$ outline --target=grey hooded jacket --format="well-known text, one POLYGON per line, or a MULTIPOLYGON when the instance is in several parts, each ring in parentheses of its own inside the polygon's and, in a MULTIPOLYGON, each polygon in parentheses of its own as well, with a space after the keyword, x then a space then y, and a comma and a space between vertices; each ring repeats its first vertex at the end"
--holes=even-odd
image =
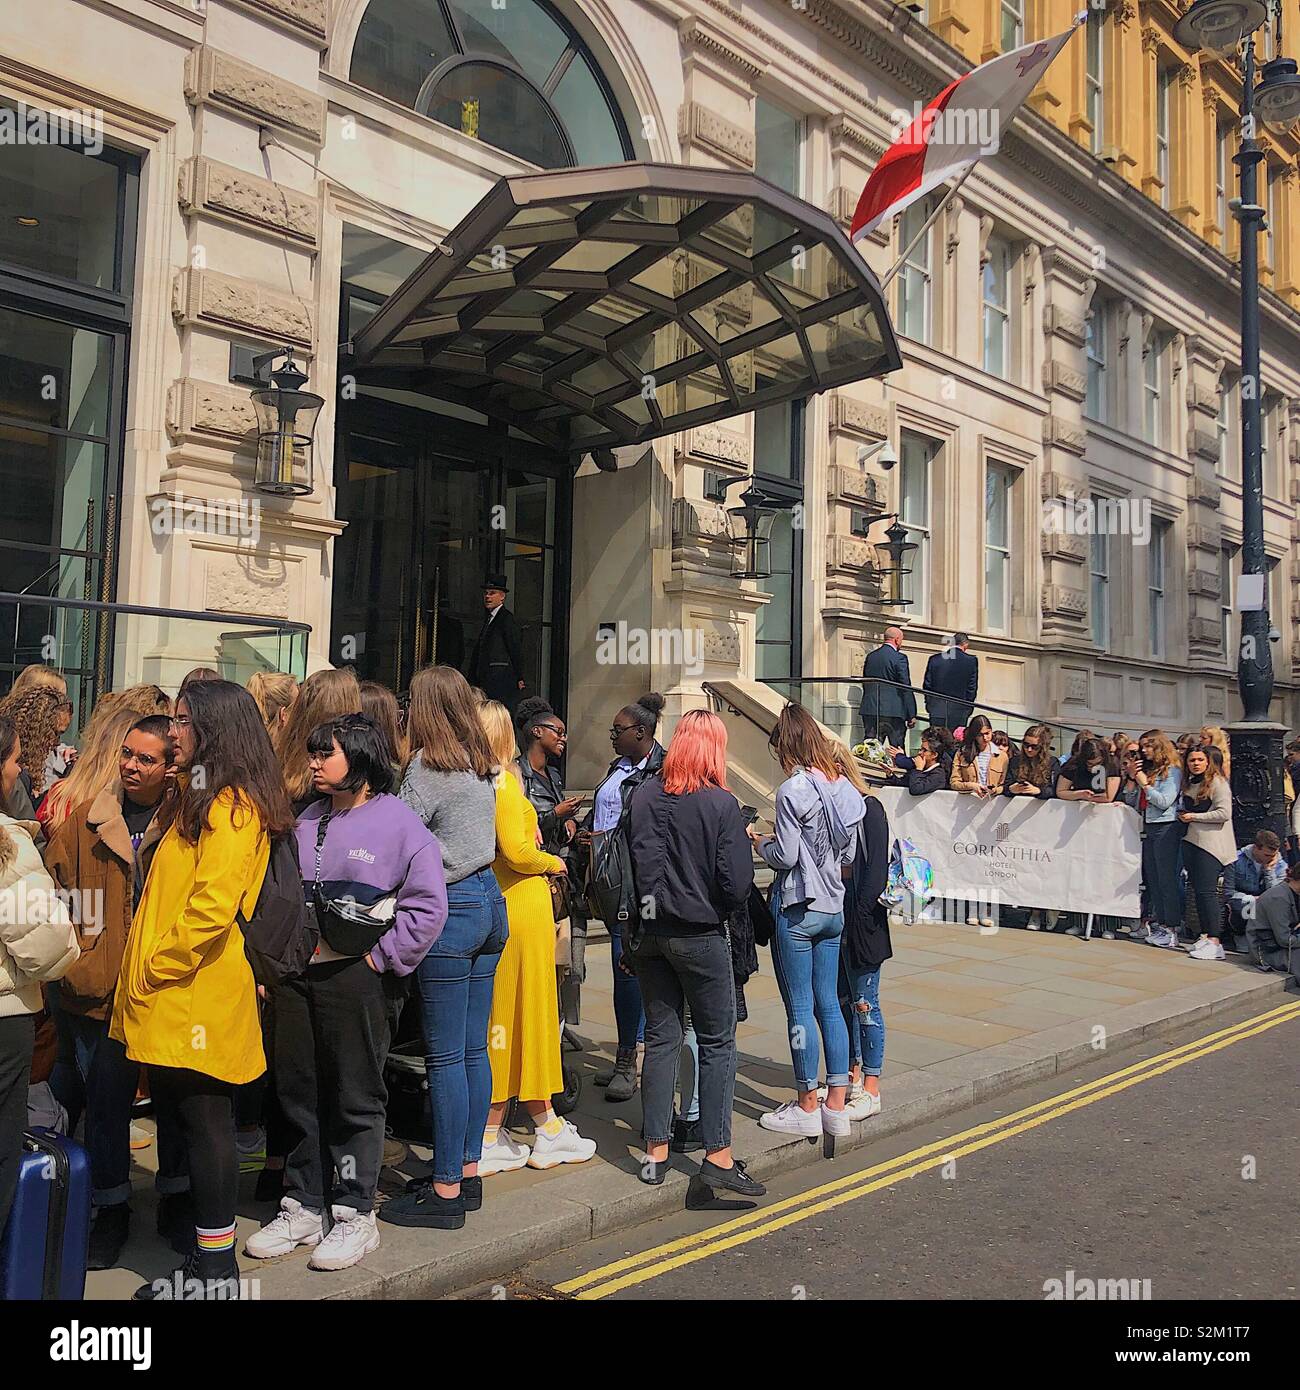
POLYGON ((866 812, 862 794, 843 775, 831 783, 820 771, 797 769, 776 791, 775 837, 764 842, 759 852, 767 864, 777 870, 781 905, 786 909, 802 903, 811 911, 835 914, 843 911, 845 888, 840 866, 852 862, 856 843, 856 828, 866 812))

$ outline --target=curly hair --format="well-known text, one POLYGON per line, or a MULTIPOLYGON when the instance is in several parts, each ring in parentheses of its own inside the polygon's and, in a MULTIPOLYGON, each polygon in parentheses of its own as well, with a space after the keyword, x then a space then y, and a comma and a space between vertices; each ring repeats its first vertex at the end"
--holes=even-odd
POLYGON ((47 685, 35 685, 17 693, 11 692, 0 703, 0 715, 8 718, 14 725, 21 740, 20 765, 30 778, 33 803, 38 801, 44 790, 46 761, 60 739, 59 714, 66 704, 66 695, 47 685))

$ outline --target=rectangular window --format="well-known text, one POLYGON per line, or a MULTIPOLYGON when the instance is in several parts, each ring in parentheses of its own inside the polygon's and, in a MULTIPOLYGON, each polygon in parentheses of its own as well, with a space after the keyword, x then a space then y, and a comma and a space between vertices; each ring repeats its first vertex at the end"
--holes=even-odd
POLYGON ((1105 11, 1089 7, 1086 31, 1085 80, 1085 114, 1090 126, 1090 149, 1093 154, 1100 154, 1105 141, 1104 106, 1104 39, 1105 11))
POLYGON ((1011 256, 1009 244, 1001 238, 990 238, 982 278, 983 343, 983 367, 986 372, 1005 378, 1009 376, 1010 324, 1010 272, 1011 256))
POLYGON ((908 539, 918 546, 911 559, 911 574, 903 579, 904 591, 911 598, 904 611, 923 617, 928 614, 930 582, 931 546, 930 508, 931 464, 937 450, 937 443, 933 440, 904 431, 900 442, 899 517, 909 534, 908 539))
POLYGON ((986 470, 985 504, 985 601, 987 628, 990 632, 1007 632, 1010 627, 1011 605, 1011 557, 1010 553, 1012 488, 1015 476, 1012 470, 1002 465, 989 465, 986 470))
POLYGON ((1158 446, 1164 446, 1164 416, 1163 381, 1165 338, 1163 334, 1153 330, 1148 339, 1143 361, 1143 436, 1148 442, 1158 446))
POLYGON ((1219 558, 1221 646, 1225 661, 1229 665, 1234 664, 1233 657, 1231 625, 1232 611, 1232 552, 1229 546, 1221 544, 1219 558))
MULTIPOLYGON (((789 680, 802 674, 802 528, 793 525, 793 511, 783 508, 774 519, 769 553, 771 574, 757 585, 772 598, 756 615, 756 675, 763 680, 789 680)), ((760 409, 754 413, 755 449, 755 474, 764 478, 768 489, 790 504, 802 501, 806 427, 806 402, 798 400, 760 409)), ((755 377, 758 388, 768 383, 761 377, 755 377)))
POLYGON ((1229 138, 1230 125, 1220 122, 1216 126, 1215 161, 1215 223, 1219 236, 1220 250, 1226 250, 1228 222, 1227 214, 1228 194, 1229 138))
POLYGON ((1156 107, 1156 174, 1161 183, 1160 205, 1167 210, 1171 202, 1170 173, 1169 125, 1170 90, 1174 71, 1168 67, 1159 69, 1157 76, 1156 107))
POLYGON ((1105 421, 1107 417, 1107 326, 1105 305, 1101 305, 1090 310, 1086 320, 1086 355, 1087 369, 1084 414, 1094 420, 1105 421))
POLYGON ((1260 403, 1260 437, 1261 485, 1265 495, 1276 496, 1281 490, 1279 481, 1273 477, 1274 457, 1276 451, 1272 448, 1276 423, 1275 410, 1277 396, 1264 390, 1260 403))
POLYGON ((1024 44, 1024 0, 1000 0, 1001 52, 1006 53, 1024 44))
MULTIPOLYGON (((759 96, 755 102, 755 171, 762 177, 786 192, 796 196, 803 195, 803 157, 805 124, 803 118, 759 96)), ((760 208, 755 215, 754 254, 758 254, 789 235, 790 227, 786 219, 760 208)), ((773 268, 772 275, 786 283, 794 284, 800 276, 792 261, 773 268)))
POLYGON ((1275 187, 1278 175, 1277 169, 1265 163, 1264 168, 1264 178, 1266 219, 1265 262, 1267 268, 1276 278, 1277 266, 1276 253, 1277 241, 1275 233, 1274 218, 1276 204, 1275 187))
MULTIPOLYGON (((1110 536, 1094 527, 1089 544, 1090 592, 1090 618, 1092 642, 1102 650, 1108 650, 1110 645, 1110 536)), ((1093 516, 1103 514, 1099 505, 1102 499, 1094 497, 1091 500, 1093 516)))
POLYGON ((920 231, 930 213, 930 199, 922 199, 904 211, 899 224, 899 251, 907 255, 897 278, 898 288, 896 326, 903 335, 922 343, 929 343, 931 334, 931 245, 933 238, 933 227, 928 228, 911 250, 906 251, 920 231))
POLYGON ((1151 643, 1151 655, 1158 660, 1166 656, 1166 585, 1167 545, 1170 523, 1157 519, 1152 521, 1148 553, 1148 621, 1151 643))
POLYGON ((1216 425, 1217 439, 1216 472, 1219 476, 1227 477, 1229 473, 1231 402, 1231 386, 1225 373, 1220 384, 1216 425))

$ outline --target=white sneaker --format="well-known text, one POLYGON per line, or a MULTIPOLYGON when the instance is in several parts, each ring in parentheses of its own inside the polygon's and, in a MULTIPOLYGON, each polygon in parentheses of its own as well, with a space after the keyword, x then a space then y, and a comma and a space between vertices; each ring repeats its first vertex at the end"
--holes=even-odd
POLYGON ((966 925, 975 926, 981 925, 979 916, 971 915, 966 920, 966 925))
POLYGON ((1116 932, 1108 927, 1101 932, 1102 939, 1107 940, 1116 940, 1116 932))
POLYGON ((1145 944, 1149 942, 1152 929, 1149 925, 1142 923, 1128 933, 1130 942, 1131 941, 1145 944))
POLYGON ((1208 937, 1204 937, 1188 950, 1191 959, 1218 961, 1226 959, 1226 953, 1220 942, 1208 937))
POLYGON ((540 1130, 536 1134, 534 1145, 527 1162, 528 1166, 538 1169, 545 1169, 562 1164, 587 1162, 595 1155, 597 1148, 596 1141, 583 1138, 574 1125, 567 1121, 563 1121, 561 1130, 556 1136, 549 1136, 540 1130))
POLYGON ((1150 930, 1147 940, 1147 944, 1154 947, 1177 950, 1177 940, 1176 933, 1167 927, 1157 927, 1150 930))
POLYGON ((528 1163, 530 1155, 528 1146, 515 1141, 505 1129, 499 1129, 495 1142, 483 1148, 478 1168, 479 1176, 485 1177, 499 1173, 520 1169, 528 1163))
POLYGON ((848 1116, 850 1123, 860 1121, 879 1113, 881 1109, 881 1101, 879 1095, 874 1095, 864 1089, 860 1094, 851 1097, 846 1104, 844 1113, 848 1116))
POLYGON ((374 1211, 363 1214, 350 1207, 335 1205, 331 1208, 334 1223, 329 1232, 313 1251, 308 1263, 310 1268, 318 1270, 340 1270, 356 1264, 380 1245, 380 1236, 374 1211))
POLYGON ((245 1253, 253 1258, 268 1259, 286 1255, 300 1245, 317 1246, 324 1237, 322 1214, 304 1207, 298 1200, 286 1196, 281 1199, 279 1214, 249 1238, 245 1246, 245 1253))
POLYGON ((820 1107, 821 1128, 823 1133, 836 1137, 841 1137, 850 1133, 851 1124, 847 1109, 834 1110, 830 1109, 823 1103, 820 1107))
POLYGON ((759 1120, 760 1126, 774 1132, 793 1134, 811 1138, 820 1137, 824 1131, 822 1117, 824 1106, 812 1111, 803 1111, 795 1101, 780 1104, 774 1111, 764 1113, 759 1120))

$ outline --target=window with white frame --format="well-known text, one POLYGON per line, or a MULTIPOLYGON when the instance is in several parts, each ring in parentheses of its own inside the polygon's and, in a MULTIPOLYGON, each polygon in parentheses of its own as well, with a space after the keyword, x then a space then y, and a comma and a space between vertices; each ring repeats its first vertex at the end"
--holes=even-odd
POLYGON ((1006 53, 1022 45, 1024 41, 1024 0, 1000 0, 1001 38, 1001 52, 1006 53))
POLYGON ((1274 217, 1276 204, 1275 187, 1278 177, 1278 169, 1265 162, 1264 173, 1266 224, 1265 262, 1268 270, 1276 276, 1277 269, 1276 250, 1278 243, 1275 232, 1274 217))
POLYGON ((1274 470, 1277 464, 1276 450, 1273 446, 1276 439, 1278 398, 1275 393, 1263 390, 1260 403, 1260 436, 1261 480, 1264 494, 1277 497, 1282 491, 1280 478, 1274 477, 1274 470))
POLYGON ((1164 383, 1166 336, 1154 328, 1148 337, 1143 360, 1143 436, 1149 443, 1164 447, 1164 383))
POLYGON ((1163 67, 1158 71, 1156 98, 1156 174, 1161 183, 1160 205, 1167 210, 1170 205, 1171 187, 1169 132, 1170 91, 1173 78, 1173 68, 1163 67))
POLYGON ((1221 647, 1226 663, 1233 664, 1231 623, 1233 610, 1232 603, 1232 548, 1224 543, 1220 546, 1219 559, 1221 647))
POLYGON ((1100 154, 1105 141, 1104 91, 1105 69, 1104 46, 1106 11, 1089 6, 1087 13, 1085 67, 1085 114, 1090 126, 1090 149, 1093 154, 1100 154))
POLYGON ((932 310, 931 253, 934 227, 928 227, 923 235, 919 235, 930 213, 930 199, 923 199, 909 206, 899 220, 899 250, 905 257, 898 275, 896 327, 901 334, 923 343, 930 343, 932 310))
POLYGON ((1103 421, 1107 420, 1108 358, 1107 313, 1105 304, 1094 304, 1086 317, 1085 338, 1086 364, 1087 368, 1084 414, 1093 420, 1103 421))
POLYGON ((1228 214, 1228 181, 1230 124, 1219 121, 1216 125, 1215 146, 1215 221, 1221 250, 1227 250, 1228 214))
POLYGON ((1148 548, 1148 619, 1151 655, 1158 660, 1166 656, 1166 603, 1169 521, 1153 518, 1148 548))
MULTIPOLYGON (((1092 641, 1099 649, 1108 650, 1110 645, 1110 579, 1111 557, 1110 536, 1099 528, 1094 527, 1089 542, 1090 596, 1090 620, 1092 641)), ((1094 496, 1091 500, 1093 516, 1104 514, 1099 504, 1103 500, 1094 496)))
POLYGON ((986 372, 1006 379, 1010 374, 1010 284, 1011 248, 1005 239, 990 236, 982 279, 983 367, 986 372))
POLYGON ((1009 631, 1011 612, 1011 517, 1012 489, 1016 475, 1008 466, 990 463, 986 468, 985 491, 985 602, 987 631, 1003 633, 1009 631))
POLYGON ((919 547, 912 554, 910 575, 903 582, 910 599, 904 611, 924 617, 928 614, 929 606, 932 537, 930 508, 932 463, 938 449, 937 441, 905 430, 900 440, 899 491, 899 520, 908 530, 908 539, 919 547))

